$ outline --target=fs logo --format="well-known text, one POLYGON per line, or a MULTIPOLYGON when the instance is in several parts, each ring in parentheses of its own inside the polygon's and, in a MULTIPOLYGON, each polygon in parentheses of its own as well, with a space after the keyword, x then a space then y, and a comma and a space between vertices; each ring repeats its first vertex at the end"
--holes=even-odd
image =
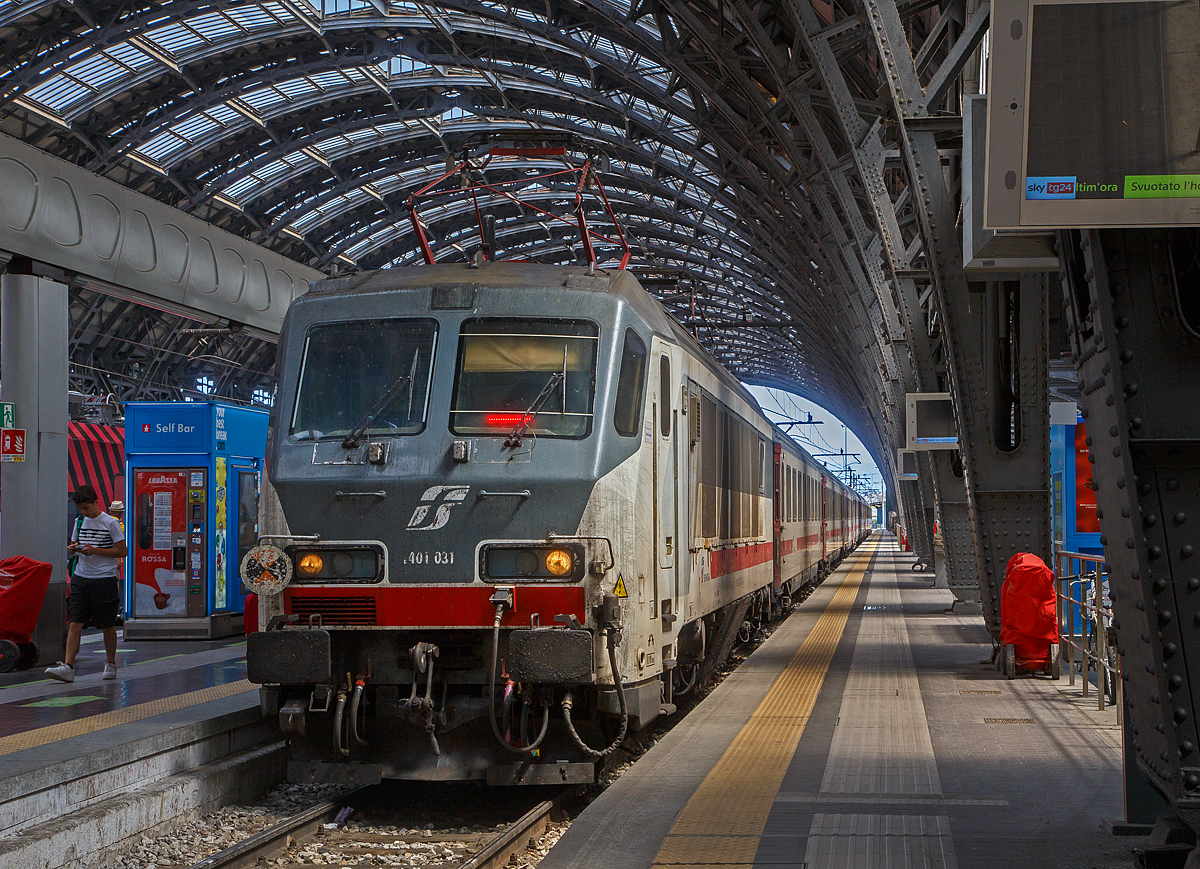
POLYGON ((407 530, 422 531, 431 531, 440 529, 447 524, 453 506, 464 501, 469 491, 470 486, 449 486, 439 485, 430 487, 425 491, 407 526, 407 530))

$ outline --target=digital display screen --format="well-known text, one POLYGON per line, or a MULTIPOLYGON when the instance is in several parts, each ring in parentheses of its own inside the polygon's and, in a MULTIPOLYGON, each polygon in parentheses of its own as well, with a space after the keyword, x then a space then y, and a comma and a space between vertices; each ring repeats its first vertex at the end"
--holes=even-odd
POLYGON ((956 449, 958 445, 958 435, 950 393, 907 393, 906 398, 907 418, 906 423, 907 433, 906 446, 908 450, 956 449))
POLYGON ((1182 2, 1034 3, 1030 31, 1024 200, 1109 200, 1200 199, 1200 4, 1182 2))
POLYGON ((918 400, 915 405, 916 419, 916 443, 921 444, 948 443, 957 443, 958 434, 953 414, 953 407, 949 398, 939 400, 918 400))

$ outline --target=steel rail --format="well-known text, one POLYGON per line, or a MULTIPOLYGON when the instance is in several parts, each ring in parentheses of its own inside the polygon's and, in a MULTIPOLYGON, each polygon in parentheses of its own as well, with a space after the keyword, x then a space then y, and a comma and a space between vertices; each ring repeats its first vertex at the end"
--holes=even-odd
POLYGON ((511 856, 525 849, 530 842, 542 836, 547 829, 551 813, 557 801, 544 801, 533 808, 462 864, 458 869, 494 869, 507 865, 511 856))
MULTIPOLYGON (((316 805, 191 865, 188 869, 243 869, 257 865, 260 859, 280 856, 294 843, 308 841, 324 824, 333 820, 353 796, 360 794, 367 788, 361 788, 333 800, 316 805)), ((496 869, 507 865, 511 856, 525 849, 530 842, 542 836, 547 829, 552 811, 558 804, 558 799, 540 803, 492 839, 460 865, 459 869, 496 869)))
POLYGON ((240 869, 256 865, 259 859, 273 857, 284 852, 295 842, 302 842, 312 837, 323 824, 333 821, 351 797, 361 793, 366 788, 359 788, 335 799, 312 806, 235 844, 191 865, 188 869, 240 869))

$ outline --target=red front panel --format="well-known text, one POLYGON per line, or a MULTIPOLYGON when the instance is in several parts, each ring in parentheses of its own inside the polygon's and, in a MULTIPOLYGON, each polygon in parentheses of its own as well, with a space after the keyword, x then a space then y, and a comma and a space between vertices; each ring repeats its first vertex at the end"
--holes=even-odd
MULTIPOLYGON (((353 619, 347 618, 344 624, 367 625, 408 628, 492 628, 495 608, 489 600, 495 590, 494 586, 463 585, 459 586, 412 586, 390 587, 366 586, 344 587, 291 587, 285 591, 285 612, 321 612, 324 623, 335 626, 341 599, 373 604, 373 619, 367 616, 372 607, 355 607, 353 619)), ((575 615, 581 623, 586 621, 585 591, 582 586, 537 586, 515 585, 514 606, 506 611, 501 625, 512 628, 529 627, 532 614, 539 614, 541 626, 552 626, 556 615, 575 615)))

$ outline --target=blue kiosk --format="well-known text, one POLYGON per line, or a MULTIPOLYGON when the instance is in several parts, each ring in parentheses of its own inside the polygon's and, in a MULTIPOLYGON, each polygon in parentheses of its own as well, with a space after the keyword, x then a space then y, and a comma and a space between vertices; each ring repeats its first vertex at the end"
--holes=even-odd
POLYGON ((245 591, 240 586, 238 566, 241 554, 257 543, 259 489, 270 415, 265 411, 213 402, 130 402, 125 409, 126 496, 128 553, 125 565, 125 639, 217 638, 242 632, 245 591))

